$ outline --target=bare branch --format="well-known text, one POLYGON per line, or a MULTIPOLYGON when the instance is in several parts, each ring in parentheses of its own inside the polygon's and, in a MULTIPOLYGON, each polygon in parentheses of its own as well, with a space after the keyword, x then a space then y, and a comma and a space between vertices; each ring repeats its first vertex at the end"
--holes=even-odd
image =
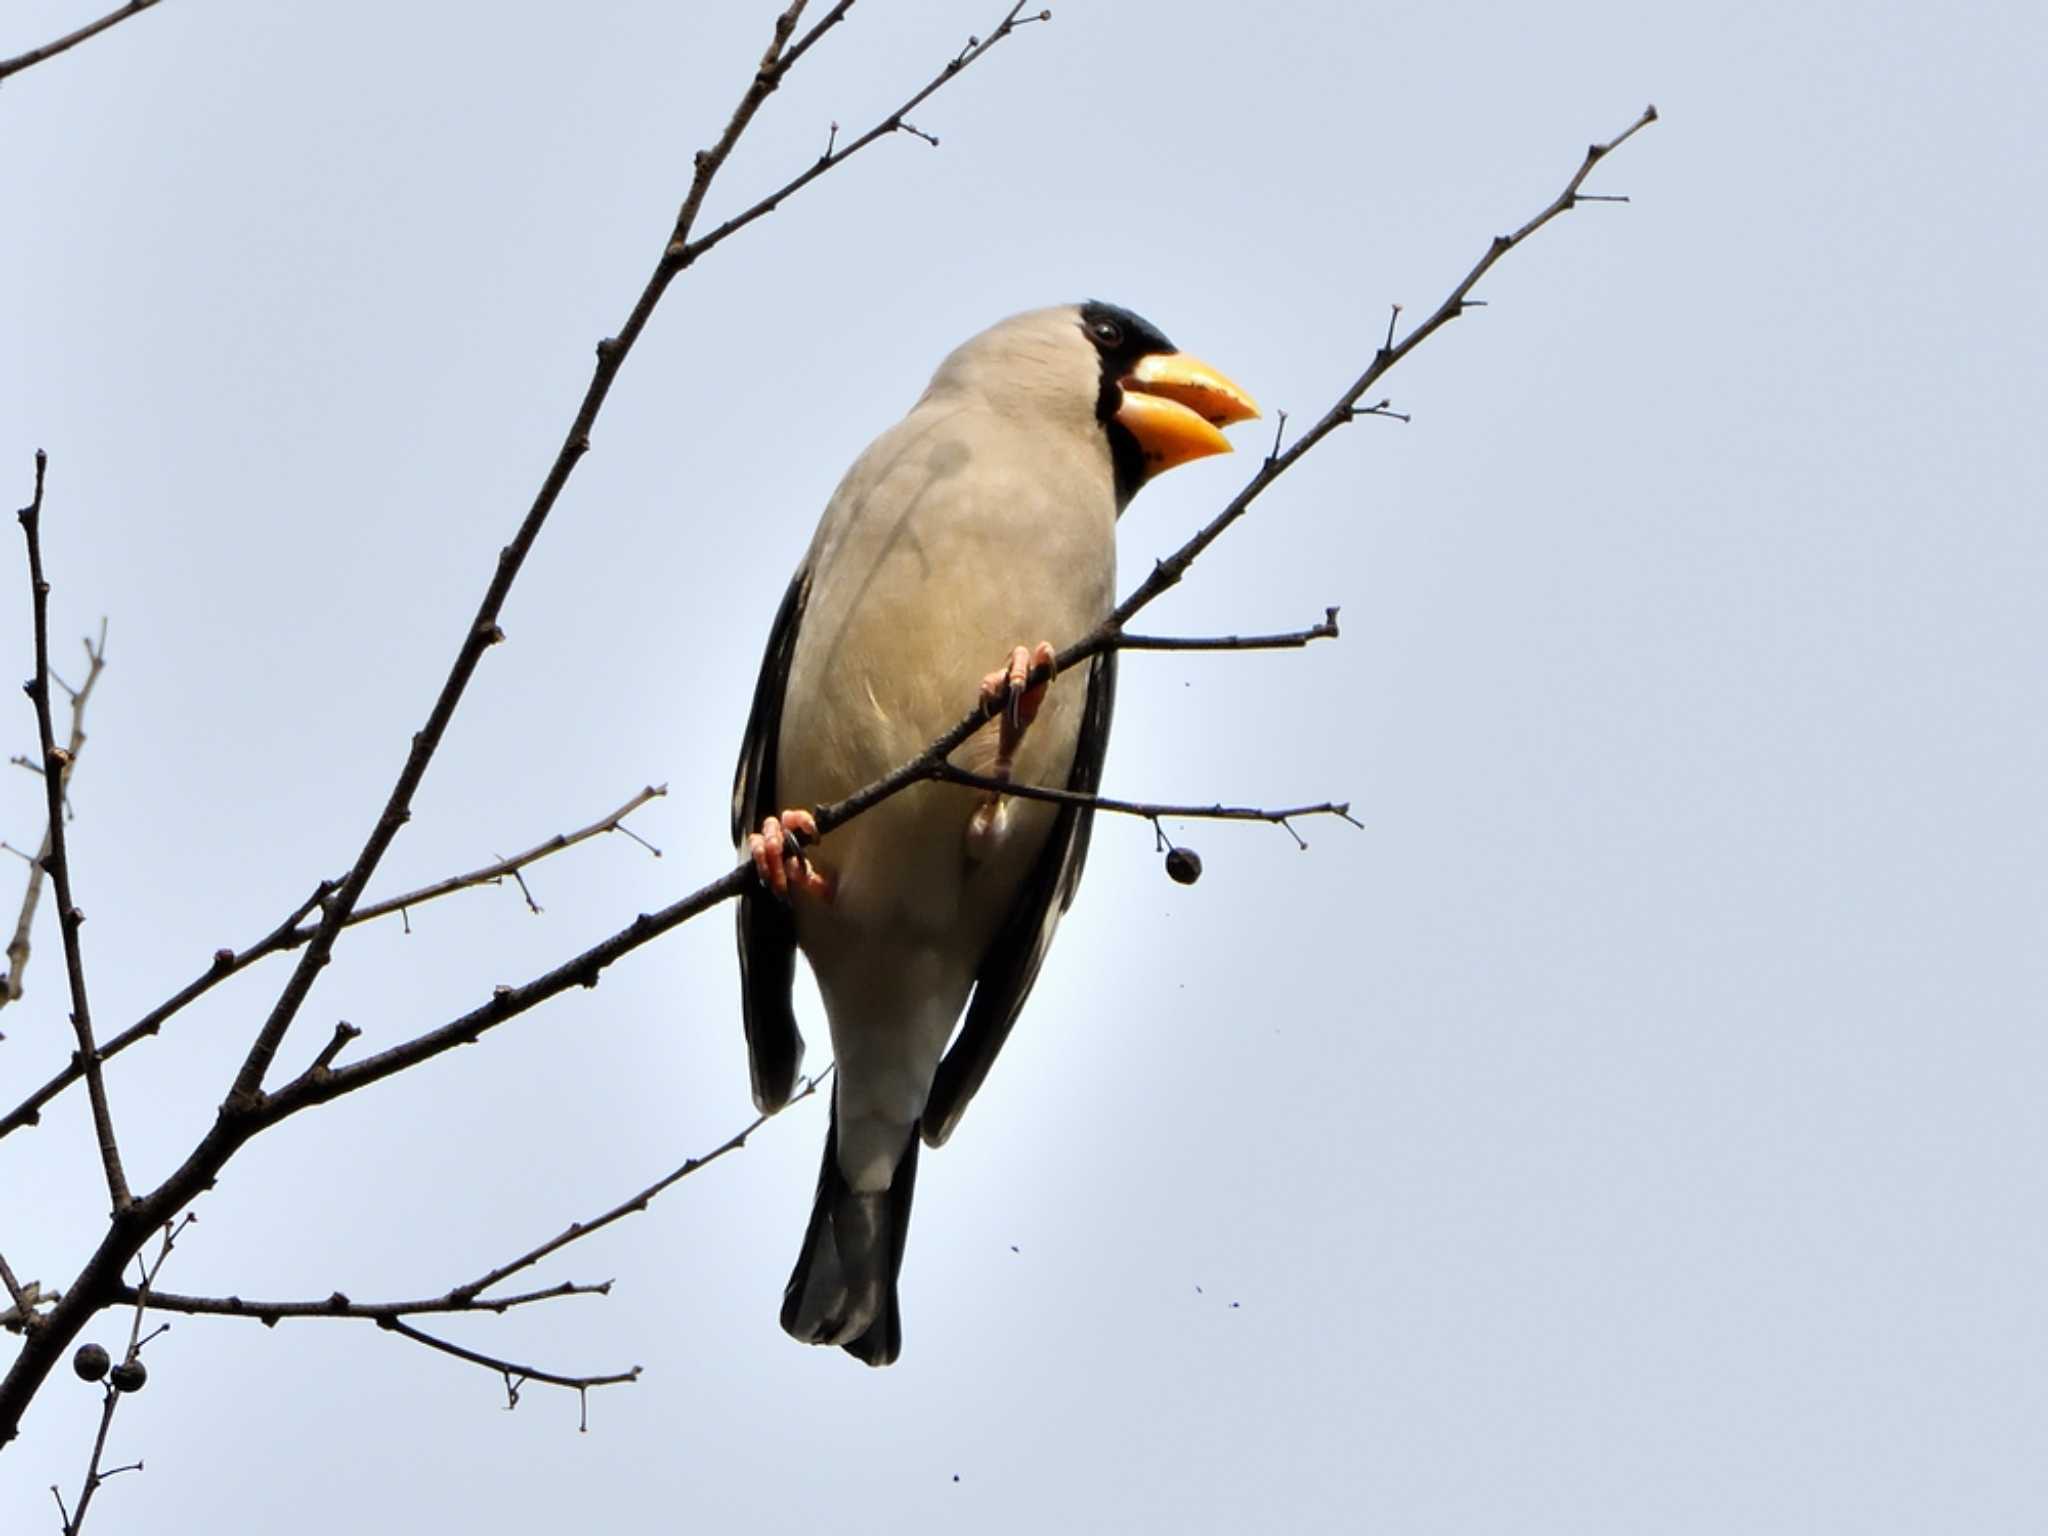
MULTIPOLYGON (((29 863, 29 874, 13 937, 7 947, 8 970, 0 985, 0 1009, 22 997, 24 975, 31 953, 31 932, 45 877, 44 862, 51 856, 52 844, 47 829, 37 856, 20 855, 29 863)), ((68 801, 69 781, 85 743, 84 711, 105 664, 107 621, 102 619, 97 644, 88 636, 84 642, 88 657, 88 670, 81 687, 69 691, 71 711, 66 751, 69 760, 63 772, 63 788, 68 801)), ((41 776, 43 767, 21 756, 9 760, 41 776)))
POLYGON ((1283 826, 1295 819, 1319 815, 1335 816, 1357 827, 1363 825, 1351 817, 1349 803, 1326 802, 1276 809, 1222 805, 1156 804, 1130 801, 1070 790, 1024 784, 972 772, 945 761, 933 767, 927 776, 933 780, 991 791, 1012 797, 1087 807, 1096 811, 1132 815, 1155 823, 1159 818, 1256 821, 1283 826))
POLYGON ((33 501, 17 514, 25 536, 32 595, 35 674, 26 689, 35 707, 44 770, 47 854, 40 860, 54 888, 70 988, 71 1018, 87 1086, 97 1143, 114 1216, 121 1217, 133 1201, 120 1157, 92 1027, 79 933, 83 917, 73 898, 63 825, 64 780, 72 761, 71 754, 56 745, 49 697, 48 612, 49 585, 43 574, 40 533, 47 455, 40 449, 36 452, 33 501))
POLYGON ((61 54, 102 32, 157 4, 160 0, 129 0, 126 4, 65 36, 0 62, 0 80, 61 54))
MULTIPOLYGON (((286 1319, 331 1318, 377 1321, 407 1316, 473 1312, 501 1313, 522 1306, 570 1296, 609 1295, 612 1281, 596 1283, 563 1282, 546 1288, 485 1299, 454 1290, 437 1297, 397 1301, 358 1303, 339 1291, 324 1299, 283 1301, 251 1300, 234 1295, 218 1297, 152 1292, 147 1303, 156 1310, 196 1316, 248 1317, 269 1326, 286 1319)), ((125 1286, 112 1297, 113 1304, 129 1303, 138 1293, 125 1286)))
POLYGON ((578 1376, 559 1374, 476 1351, 427 1333, 394 1317, 380 1321, 378 1326, 430 1348, 483 1367, 504 1376, 508 1395, 508 1407, 516 1407, 520 1390, 526 1382, 533 1381, 575 1390, 580 1394, 595 1387, 636 1382, 643 1369, 637 1364, 621 1372, 578 1376))
MULTIPOLYGON (((727 126, 713 147, 696 155, 694 176, 662 254, 620 331, 599 343, 594 374, 538 493, 510 543, 501 550, 493 576, 424 727, 418 733, 379 818, 339 888, 324 906, 321 921, 246 1055, 229 1093, 230 1104, 249 1105, 261 1099, 264 1079, 286 1034, 385 852, 411 814, 411 802, 485 651, 504 638, 497 617, 532 547, 574 469, 589 449, 591 432, 620 369, 674 278, 704 254, 791 194, 896 126, 895 119, 941 88, 965 66, 948 66, 891 118, 828 159, 813 164, 770 197, 693 243, 690 235, 713 180, 753 118, 799 57, 850 8, 851 0, 842 0, 792 49, 789 41, 806 1, 794 0, 776 20, 772 40, 727 126)), ((1018 10, 1014 6, 992 37, 969 54, 968 63, 1009 34, 1018 10)))
MULTIPOLYGON (((225 980, 268 956, 296 949, 309 942, 318 929, 303 922, 331 893, 339 882, 324 881, 284 921, 255 944, 240 951, 224 948, 216 952, 207 970, 101 1047, 98 1058, 104 1063, 141 1039, 156 1035, 167 1020, 225 980)), ((573 832, 558 834, 520 854, 389 899, 366 905, 352 914, 346 927, 365 923, 459 891, 482 886, 607 832, 620 832, 659 857, 661 852, 623 823, 625 818, 644 804, 667 793, 666 785, 647 786, 605 817, 573 832)), ((75 1058, 20 1104, 0 1118, 0 1139, 16 1130, 39 1123, 41 1108, 83 1075, 75 1058)))

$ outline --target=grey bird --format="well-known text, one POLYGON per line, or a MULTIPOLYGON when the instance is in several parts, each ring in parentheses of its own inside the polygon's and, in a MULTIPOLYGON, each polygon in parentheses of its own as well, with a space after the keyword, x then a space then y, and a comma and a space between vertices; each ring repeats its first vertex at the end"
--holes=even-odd
POLYGON ((732 833, 760 875, 739 902, 738 941, 753 1096, 764 1113, 791 1099, 804 1049, 790 1002, 796 951, 802 948, 822 994, 838 1071, 814 1208, 781 1308, 782 1327, 802 1342, 839 1345, 873 1366, 891 1364, 902 1347, 897 1290, 921 1141, 936 1148, 950 1136, 1012 1029, 1083 870, 1092 811, 954 785, 917 784, 821 838, 808 809, 849 795, 918 755, 980 699, 992 719, 952 755, 956 765, 999 780, 1092 793, 1100 782, 1114 698, 1115 654, 1034 688, 1030 671, 1094 629, 1114 606, 1116 518, 1150 475, 1231 446, 1219 428, 1259 414, 1245 392, 1126 309, 1093 301, 1017 314, 964 343, 945 359, 911 412, 866 449, 838 485, 772 625, 735 778, 732 833))

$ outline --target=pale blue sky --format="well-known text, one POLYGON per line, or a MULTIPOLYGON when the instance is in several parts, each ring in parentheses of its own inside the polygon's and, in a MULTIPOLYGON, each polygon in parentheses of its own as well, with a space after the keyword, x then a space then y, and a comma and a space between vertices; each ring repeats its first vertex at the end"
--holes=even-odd
MULTIPOLYGON (((631 361, 377 890, 410 886, 596 817, 648 781, 672 791, 635 821, 663 859, 614 839, 537 871, 541 918, 494 890, 350 938, 285 1054, 301 1064, 340 1017, 383 1046, 542 968, 723 869, 730 768, 771 611, 837 476, 958 340, 1014 309, 1092 295, 1126 303, 1297 419, 1317 413, 1364 364, 1396 300, 1418 315, 1649 100, 1665 113, 1588 187, 1635 201, 1573 212, 1485 282, 1486 300, 1387 381, 1412 423, 1364 422, 1317 451, 1147 621, 1171 632, 1289 628, 1341 603, 1346 637, 1300 656, 1129 659, 1106 788, 1143 797, 1352 800, 1366 830, 1186 827, 1209 872, 1193 890, 1166 882, 1142 823, 1100 825, 1083 893, 991 1086, 920 1179, 901 1364, 882 1373, 784 1339, 774 1317, 807 1211, 823 1117, 815 1101, 542 1278, 618 1279, 613 1297, 448 1328, 482 1347, 568 1369, 648 1368, 591 1406, 536 1387, 509 1416, 491 1377, 365 1328, 178 1320, 110 1447, 149 1470, 110 1484, 88 1530, 279 1529, 1092 1529, 1602 1532, 2037 1531, 2047 1522, 2047 954, 2048 532, 2044 528, 2041 7, 1062 4, 916 115, 943 146, 894 141, 824 181, 682 281, 631 361)), ((60 655, 106 612, 112 653, 76 788, 75 860, 98 1015, 118 1028, 351 858, 588 376, 765 39, 769 7, 167 3, 0 91, 0 492, 20 503, 36 445, 52 453, 46 542, 60 655)), ((228 1169, 164 1283, 248 1295, 417 1294, 464 1280, 722 1140, 749 1116, 729 916, 723 910, 484 1044, 275 1133, 228 1169)), ((712 201, 728 213, 903 96, 1000 7, 867 0, 767 108, 712 201)), ((148 1182, 192 1143, 281 971, 249 974, 109 1074, 131 1168, 148 1182)), ((0 1247, 21 1274, 61 1284, 102 1210, 82 1099, 0 1146, 0 1247)), ((54 1528, 47 1484, 76 1485, 97 1398, 61 1375, 0 1461, 0 1530, 54 1528)), ((1139 498, 1123 528, 1127 574, 1174 546, 1250 472, 1251 454, 1181 470, 1139 498)), ((0 1101, 43 1079, 67 1049, 52 931, 0 1045, 0 1101)), ((94 7, 24 0, 0 18, 0 54, 55 36, 94 7)), ((22 773, 0 798, 0 836, 33 838, 37 787, 22 773)), ((24 583, 0 578, 0 644, 26 668, 24 583)))

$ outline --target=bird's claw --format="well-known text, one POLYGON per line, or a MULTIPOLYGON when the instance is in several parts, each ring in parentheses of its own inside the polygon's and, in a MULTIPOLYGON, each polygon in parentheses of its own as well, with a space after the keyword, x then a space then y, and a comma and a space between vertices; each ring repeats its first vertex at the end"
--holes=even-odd
POLYGON ((815 819, 809 811, 792 809, 764 819, 760 831, 747 836, 748 851, 760 881, 779 898, 788 902, 795 891, 830 903, 834 890, 833 878, 805 854, 805 845, 817 841, 819 834, 815 819))
MULTIPOLYGON (((986 675, 979 688, 984 715, 999 719, 997 749, 988 776, 1006 785, 1013 776, 1015 756, 1025 734, 1041 708, 1057 654, 1051 643, 1043 640, 1034 648, 1014 647, 1005 666, 986 675), (1033 686, 1030 677, 1040 667, 1049 673, 1046 681, 1033 686)), ((995 789, 986 789, 970 818, 965 836, 970 857, 979 860, 998 839, 1005 822, 1003 793, 995 789)))
POLYGON ((1041 666, 1051 672, 1057 655, 1050 641, 1042 641, 1034 648, 1014 647, 1005 666, 986 675, 979 686, 984 713, 994 717, 1000 710, 1002 721, 994 777, 1008 780, 1015 752, 1042 705, 1047 684, 1030 685, 1031 674, 1041 666))

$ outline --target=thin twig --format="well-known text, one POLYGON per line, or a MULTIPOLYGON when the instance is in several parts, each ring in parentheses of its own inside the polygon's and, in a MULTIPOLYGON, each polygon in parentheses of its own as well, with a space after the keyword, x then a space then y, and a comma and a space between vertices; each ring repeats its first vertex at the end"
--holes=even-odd
POLYGON ((1301 648, 1319 639, 1333 639, 1339 636, 1337 621, 1338 607, 1329 607, 1324 622, 1301 630, 1280 633, 1248 636, 1190 637, 1153 636, 1122 633, 1115 638, 1111 648, 1120 651, 1242 651, 1301 648))
POLYGON ((160 0, 129 0, 126 4, 69 34, 4 61, 0 61, 0 80, 54 57, 133 16, 156 5, 160 0))
POLYGON ((141 1268, 141 1283, 127 1297, 134 1307, 127 1358, 134 1359, 145 1341, 140 1332, 145 1311, 151 1301, 151 1290, 155 1280, 183 1231, 197 1220, 196 1216, 189 1212, 176 1222, 164 1224, 161 1246, 154 1260, 141 1268))
POLYGON ((601 1386, 636 1382, 643 1369, 637 1364, 621 1372, 575 1376, 551 1372, 464 1347, 416 1328, 395 1317, 380 1320, 378 1326, 430 1348, 483 1367, 506 1377, 510 1406, 516 1406, 518 1386, 530 1380, 583 1392, 601 1386))
POLYGON ((43 573, 40 534, 47 456, 40 448, 35 455, 34 500, 17 514, 24 533, 32 592, 35 674, 26 689, 35 707, 44 771, 48 850, 41 862, 49 875, 56 899, 72 1004, 71 1019, 87 1084, 96 1139, 114 1216, 119 1219, 133 1203, 116 1139, 91 1020, 79 933, 83 917, 73 898, 63 825, 64 779, 72 758, 56 745, 49 694, 48 613, 49 585, 43 573))
MULTIPOLYGON (((715 1149, 689 1159, 649 1185, 591 1220, 573 1223, 556 1236, 450 1294, 478 1294, 556 1252, 625 1217, 646 1210, 649 1204, 670 1187, 719 1159, 745 1147, 749 1138, 771 1117, 763 1113, 715 1149)), ((792 1105, 812 1096, 831 1075, 831 1067, 811 1079, 788 1102, 792 1105)))
POLYGON ((362 1034, 361 1029, 345 1020, 337 1023, 330 1039, 315 1058, 309 1069, 316 1074, 329 1068, 342 1049, 362 1034))
POLYGON ((991 791, 1008 796, 1090 808, 1097 811, 1130 815, 1156 822, 1159 818, 1254 821, 1284 826, 1292 820, 1317 815, 1335 816, 1355 826, 1363 826, 1351 816, 1349 802, 1328 802, 1275 809, 1239 806, 1141 803, 1064 789, 1023 784, 965 770, 946 761, 933 766, 928 775, 932 780, 991 791))
MULTIPOLYGON (((31 932, 45 877, 44 862, 51 856, 52 844, 47 829, 37 856, 21 855, 29 863, 29 874, 13 937, 7 947, 8 970, 0 985, 0 1009, 22 997, 23 977, 31 955, 31 932)), ((97 645, 90 636, 84 640, 89 665, 83 684, 70 691, 70 720, 62 785, 68 810, 69 783, 85 743, 84 711, 105 664, 107 621, 102 618, 97 645)), ((41 776, 44 768, 22 756, 9 760, 41 776)))
POLYGON ((60 1509, 63 1536, 75 1536, 81 1527, 92 1498, 103 1480, 98 1470, 120 1395, 110 1384, 102 1388, 103 1398, 101 1414, 87 1468, 75 1511, 67 1510, 57 1486, 52 1483, 50 1490, 60 1509))
MULTIPOLYGON (((625 818, 643 805, 668 793, 667 785, 647 786, 610 814, 576 831, 558 834, 531 848, 461 875, 453 876, 401 895, 368 904, 351 914, 345 926, 352 926, 387 916, 456 892, 496 882, 554 854, 601 835, 616 831, 631 831, 621 825, 625 818)), ((312 937, 313 930, 306 929, 300 943, 312 937)))

